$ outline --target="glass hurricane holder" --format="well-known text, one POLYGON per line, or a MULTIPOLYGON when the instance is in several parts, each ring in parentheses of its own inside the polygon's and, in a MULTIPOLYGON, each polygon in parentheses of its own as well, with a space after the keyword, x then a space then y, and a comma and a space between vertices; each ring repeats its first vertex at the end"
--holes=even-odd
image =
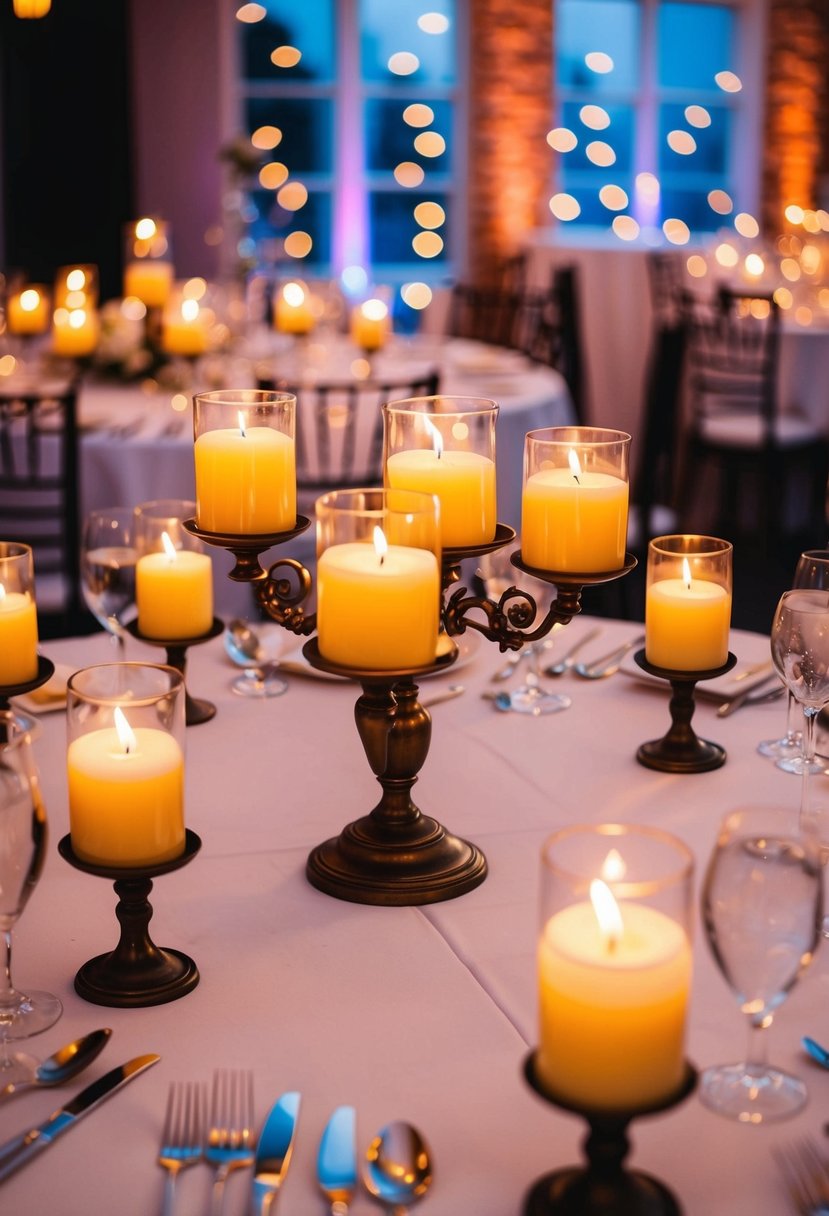
POLYGON ((145 333, 147 344, 156 357, 161 350, 162 310, 173 289, 174 273, 170 228, 168 222, 156 217, 144 217, 126 224, 124 231, 123 298, 137 298, 145 307, 145 333))
POLYGON ((737 658, 728 650, 732 597, 732 543, 718 538, 694 535, 674 535, 654 538, 649 542, 646 587, 645 626, 645 647, 634 656, 637 664, 650 674, 670 682, 672 690, 670 705, 672 726, 663 738, 643 744, 637 751, 637 759, 642 765, 659 771, 685 773, 709 771, 725 764, 726 752, 720 745, 699 739, 690 724, 695 710, 694 689, 698 681, 720 677, 733 668, 737 658))
POLYGON ((33 552, 29 545, 12 541, 0 541, 0 707, 8 710, 10 698, 38 687, 48 679, 55 668, 38 654, 38 629, 35 593, 33 552))
POLYGON ((184 765, 184 685, 181 673, 167 666, 120 662, 82 669, 69 679, 67 690, 69 820, 71 832, 59 842, 59 852, 76 870, 113 880, 119 900, 116 910, 121 940, 113 951, 92 958, 77 971, 74 987, 80 996, 94 1004, 118 1007, 141 1007, 170 1002, 193 990, 200 977, 194 960, 176 949, 156 947, 147 930, 153 911, 148 899, 155 877, 177 870, 191 861, 200 848, 199 836, 185 828, 183 805, 184 765))
MULTIPOLYGON (((6 335, 9 340, 10 353, 17 357, 22 370, 35 363, 50 327, 52 314, 51 292, 45 284, 29 282, 25 276, 19 273, 12 273, 9 277, 4 303, 5 307, 6 335)), ((34 371, 34 365, 29 370, 34 371)))
MULTIPOLYGON (((137 619, 126 627, 131 636, 148 644, 166 648, 166 664, 186 676, 186 656, 188 648, 214 639, 222 630, 224 623, 213 615, 213 574, 212 561, 199 540, 184 528, 184 522, 194 516, 195 502, 165 498, 141 504, 135 509, 136 587, 137 619)), ((201 724, 215 717, 216 706, 208 700, 193 698, 185 684, 185 721, 188 726, 201 724)))
POLYGON ((591 1128, 585 1143, 587 1165, 566 1167, 540 1178, 530 1189, 523 1209, 526 1216, 666 1216, 681 1211, 673 1194, 656 1178, 623 1168, 630 1147, 626 1131, 632 1119, 663 1112, 682 1102, 693 1090, 697 1074, 684 1055, 686 1010, 692 975, 693 857, 682 841, 658 829, 633 825, 572 825, 553 834, 543 845, 538 958, 540 1044, 525 1061, 524 1076, 537 1095, 560 1109, 581 1115, 591 1128))

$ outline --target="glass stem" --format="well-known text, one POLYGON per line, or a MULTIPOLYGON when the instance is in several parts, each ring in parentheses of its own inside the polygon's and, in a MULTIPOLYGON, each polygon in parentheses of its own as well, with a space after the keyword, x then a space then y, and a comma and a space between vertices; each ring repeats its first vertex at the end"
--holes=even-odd
POLYGON ((759 1022, 750 1016, 745 1071, 749 1078, 760 1078, 766 1073, 768 1065, 767 1048, 767 1041, 765 1033, 767 1022, 759 1022))
POLYGON ((0 1019, 14 1011, 16 1011, 19 999, 19 995, 13 987, 11 975, 12 943, 12 930, 4 930, 3 935, 3 961, 2 974, 0 978, 0 1019))
POLYGON ((789 747, 796 747, 802 732, 799 729, 800 715, 798 702, 790 689, 787 693, 787 719, 786 742, 789 747))
POLYGON ((802 758, 803 764, 802 779, 800 820, 802 829, 811 824, 811 804, 810 800, 811 784, 811 770, 815 755, 815 748, 816 718, 819 711, 815 707, 803 706, 804 726, 802 741, 802 758))

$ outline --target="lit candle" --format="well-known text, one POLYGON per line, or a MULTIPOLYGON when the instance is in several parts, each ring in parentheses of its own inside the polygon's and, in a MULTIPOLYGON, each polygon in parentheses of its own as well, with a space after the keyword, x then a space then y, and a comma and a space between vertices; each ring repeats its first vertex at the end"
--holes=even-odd
POLYGON ((538 569, 577 573, 594 573, 620 569, 624 565, 628 510, 628 482, 608 473, 589 470, 582 473, 576 451, 570 450, 570 468, 561 467, 542 469, 526 479, 522 500, 521 557, 526 564, 538 569))
POLYGON ((497 520, 495 463, 490 458, 474 451, 446 449, 440 432, 425 415, 424 422, 433 442, 432 449, 404 449, 389 456, 386 463, 387 482, 391 488, 412 490, 436 495, 440 503, 440 536, 443 547, 456 547, 490 542, 494 538, 497 520))
POLYGON ((718 583, 706 579, 692 578, 689 560, 683 557, 681 578, 668 578, 653 582, 647 587, 645 616, 646 660, 655 666, 680 671, 702 671, 718 668, 727 661, 732 600, 731 594, 718 583))
POLYGON ((541 1081, 558 1097, 580 1108, 627 1110, 653 1104, 675 1092, 684 1074, 684 1029, 691 974, 691 948, 683 926, 653 907, 625 902, 618 905, 604 880, 591 883, 591 900, 568 906, 551 917, 543 928, 539 944, 540 1042, 535 1064, 541 1081))
POLYGON ((9 296, 6 311, 6 323, 9 332, 18 335, 33 335, 45 333, 49 324, 49 299, 45 291, 37 287, 29 286, 9 296))
POLYGON ((119 706, 114 710, 115 726, 89 732, 74 739, 67 748, 67 760, 70 828, 73 849, 82 860, 101 865, 136 867, 165 861, 182 854, 185 841, 183 802, 184 767, 182 751, 174 737, 165 731, 148 727, 132 729, 119 706))
POLYGON ((166 530, 161 536, 164 551, 145 554, 136 563, 136 601, 138 612, 138 630, 144 637, 170 640, 200 637, 210 630, 213 620, 213 597, 212 564, 209 555, 187 550, 176 550, 166 530))
POLYGON ((308 333, 313 327, 314 319, 308 294, 301 284, 294 282, 289 282, 276 294, 274 306, 274 325, 281 332, 299 335, 308 333))
POLYGON ((36 678, 38 671, 38 658, 37 654, 38 634, 36 604, 27 592, 6 592, 4 585, 0 582, 0 686, 12 686, 26 683, 36 678))
POLYGON ((318 607, 317 611, 319 652, 332 663, 367 670, 397 670, 433 664, 437 651, 440 598, 440 571, 436 555, 428 550, 387 543, 383 530, 376 526, 373 544, 358 542, 338 544, 325 549, 318 559, 317 578, 318 607))
POLYGON ((207 327, 203 311, 196 299, 184 298, 173 307, 165 309, 162 326, 162 347, 167 353, 188 357, 198 356, 206 351, 208 343, 207 327))
POLYGON ((71 308, 62 307, 55 310, 52 337, 52 348, 54 354, 67 357, 83 357, 93 353, 99 340, 100 326, 97 311, 93 308, 71 308))
POLYGON ((286 531, 296 526, 296 492, 295 447, 291 437, 270 427, 247 427, 244 413, 239 410, 238 427, 204 431, 195 440, 195 474, 198 527, 205 531, 235 534, 260 534, 286 531))
POLYGON ((384 346, 388 336, 389 328, 388 308, 384 302, 378 299, 370 299, 352 311, 351 318, 351 338, 355 345, 367 352, 372 352, 380 349, 384 346))
POLYGON ((148 307, 163 307, 171 292, 173 284, 173 267, 171 263, 162 259, 145 258, 127 263, 124 272, 123 292, 125 297, 136 297, 148 307))

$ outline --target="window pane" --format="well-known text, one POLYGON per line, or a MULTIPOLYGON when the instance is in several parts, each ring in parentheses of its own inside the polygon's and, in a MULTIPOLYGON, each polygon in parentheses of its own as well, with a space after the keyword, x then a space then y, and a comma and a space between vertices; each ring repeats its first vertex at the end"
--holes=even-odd
MULTIPOLYGON (((370 219, 370 258, 373 263, 419 265, 421 276, 429 276, 429 266, 446 262, 446 245, 436 257, 420 257, 412 246, 412 240, 421 230, 413 215, 414 208, 422 201, 435 201, 447 210, 446 196, 434 192, 416 193, 408 190, 401 193, 382 191, 372 191, 369 197, 370 219)), ((437 234, 446 242, 446 225, 437 229, 437 234)))
POLYGON ((635 0, 558 0, 555 17, 556 72, 559 85, 593 93, 634 89, 639 83, 639 49, 641 42, 640 6, 635 0), (605 52, 613 61, 613 71, 604 74, 593 71, 585 64, 585 55, 597 51, 605 52))
POLYGON ((617 158, 607 171, 611 174, 630 171, 632 165, 635 130, 635 111, 631 105, 607 105, 603 107, 610 119, 610 124, 603 129, 595 129, 585 126, 579 115, 583 105, 581 101, 568 101, 562 108, 562 123, 575 133, 579 143, 573 150, 562 155, 560 162, 564 171, 580 169, 592 169, 595 163, 587 155, 588 144, 598 142, 609 145, 617 158))
POLYGON ((724 108, 707 107, 712 119, 711 126, 704 128, 690 127, 685 118, 685 106, 671 104, 661 106, 659 122, 660 139, 658 164, 660 172, 695 174, 706 173, 721 175, 726 173, 732 114, 724 108), (690 132, 696 144, 696 151, 690 154, 677 154, 667 143, 668 134, 674 131, 690 132))
POLYGON ((405 88, 413 82, 449 85, 455 81, 455 0, 437 0, 426 6, 422 0, 359 0, 359 21, 361 37, 361 67, 363 80, 371 82, 381 81, 389 86, 398 82, 405 88), (418 20, 425 8, 448 17, 448 27, 445 32, 429 33, 419 27, 418 20), (418 65, 415 71, 400 76, 389 69, 389 59, 400 52, 416 56, 418 65))
POLYGON ((267 16, 261 21, 249 24, 241 23, 241 41, 243 61, 243 76, 250 80, 280 82, 288 80, 315 81, 331 81, 335 73, 335 45, 334 0, 315 0, 310 4, 298 4, 291 0, 259 0, 267 10, 267 16), (302 54, 295 66, 276 66, 270 56, 278 47, 296 47, 302 54))
POLYGON ((661 86, 716 89, 715 74, 720 71, 733 68, 734 13, 726 7, 702 3, 678 3, 669 0, 660 6, 658 21, 658 80, 661 86))
POLYGON ((329 173, 332 167, 332 102, 322 99, 288 98, 250 98, 246 104, 246 122, 251 133, 262 125, 273 125, 283 133, 281 141, 267 156, 268 160, 283 162, 291 173, 329 173))
POLYGON ((663 218, 679 218, 694 232, 715 231, 724 225, 723 217, 712 210, 707 200, 708 191, 721 183, 710 180, 703 189, 676 189, 663 187, 661 213, 663 218))
POLYGON ((324 191, 309 192, 307 203, 297 212, 289 212, 278 204, 275 194, 270 191, 258 190, 252 193, 251 201, 258 215, 250 225, 250 236, 257 242, 277 242, 272 257, 264 260, 282 259, 282 242, 289 233, 299 231, 307 232, 314 243, 307 257, 301 259, 287 258, 284 263, 289 269, 289 273, 301 274, 303 265, 327 265, 331 257, 330 237, 331 221, 331 202, 329 193, 324 191))
POLYGON ((446 173, 451 170, 452 105, 448 102, 430 102, 429 107, 434 115, 434 121, 423 127, 412 127, 403 118, 403 111, 410 102, 422 103, 420 98, 405 98, 401 96, 390 99, 367 99, 365 109, 366 157, 368 171, 389 171, 402 161, 413 160, 421 164, 427 174, 430 170, 446 173), (419 135, 429 132, 437 132, 445 140, 445 150, 439 156, 421 156, 414 144, 419 135))

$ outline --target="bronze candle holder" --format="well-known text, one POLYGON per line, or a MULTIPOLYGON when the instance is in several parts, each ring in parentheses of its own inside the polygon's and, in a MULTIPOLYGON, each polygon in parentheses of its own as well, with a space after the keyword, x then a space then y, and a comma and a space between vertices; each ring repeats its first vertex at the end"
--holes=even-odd
POLYGON ((79 871, 112 880, 118 899, 116 915, 120 925, 120 941, 114 950, 87 961, 76 973, 74 987, 79 996, 92 1003, 112 1007, 138 1008, 166 1003, 180 998, 194 989, 200 979, 197 965, 189 956, 175 949, 157 947, 150 938, 148 928, 153 910, 148 898, 153 886, 153 879, 181 868, 193 859, 201 847, 201 840, 195 833, 186 829, 184 852, 169 861, 138 867, 117 867, 85 862, 75 854, 68 834, 59 841, 58 851, 67 862, 79 871))
MULTIPOLYGON (((185 676, 186 668, 186 652, 189 647, 207 642, 218 636, 223 630, 223 621, 214 617, 210 630, 195 637, 183 639, 161 639, 146 636, 139 631, 137 620, 129 623, 125 627, 132 637, 149 645, 163 647, 166 652, 166 663, 185 676)), ((212 719, 216 713, 216 706, 208 700, 195 698, 190 695, 185 681, 185 724, 188 726, 201 724, 212 719)))
POLYGON ((687 1062, 684 1075, 677 1090, 660 1102, 624 1111, 581 1108, 559 1098, 541 1085, 535 1069, 535 1053, 526 1056, 524 1068, 525 1079, 538 1096, 558 1108, 581 1116, 588 1123, 590 1131, 584 1142, 587 1165, 566 1167, 541 1177, 526 1195, 523 1216, 680 1216, 682 1210, 673 1194, 661 1181, 646 1173, 624 1169, 624 1163, 630 1149, 627 1128, 632 1119, 661 1113, 680 1104, 693 1092, 697 1079, 696 1070, 687 1062))
POLYGON ((53 675, 55 670, 54 663, 43 655, 37 654, 38 667, 36 676, 31 680, 13 685, 0 685, 0 712, 8 712, 11 707, 10 703, 12 698, 31 692, 45 684, 53 675))
POLYGON ((731 670, 737 662, 736 656, 729 651, 727 662, 718 668, 701 671, 681 671, 657 667, 647 662, 644 647, 634 654, 635 661, 647 673, 670 682, 672 691, 669 707, 671 718, 671 727, 661 739, 642 744, 637 751, 636 758, 643 766, 659 771, 673 773, 694 773, 714 770, 725 763, 726 751, 720 744, 698 738, 691 724, 695 708, 694 692, 697 681, 717 678, 731 670))

